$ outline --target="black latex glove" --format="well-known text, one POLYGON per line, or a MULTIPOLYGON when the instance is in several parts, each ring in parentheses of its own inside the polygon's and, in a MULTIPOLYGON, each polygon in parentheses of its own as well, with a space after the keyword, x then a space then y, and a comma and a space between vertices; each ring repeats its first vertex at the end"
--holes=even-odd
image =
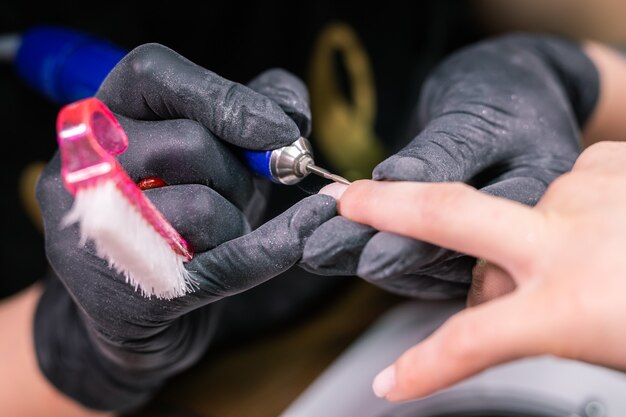
MULTIPOLYGON (((424 84, 416 112, 418 134, 407 146, 378 165, 373 172, 373 179, 432 182, 459 181, 468 183, 487 193, 534 206, 553 179, 571 168, 581 149, 580 130, 595 106, 599 90, 599 76, 593 64, 576 43, 555 37, 514 34, 484 41, 456 52, 437 67, 424 84)), ((355 274, 384 288, 404 295, 432 298, 463 296, 468 290, 475 258, 394 234, 378 232, 370 227, 353 223, 341 217, 335 217, 320 227, 307 241, 301 265, 307 270, 320 274, 355 274)))
POLYGON ((129 410, 146 402, 168 378, 195 363, 207 349, 217 320, 214 302, 252 288, 287 270, 299 260, 305 240, 313 230, 336 213, 333 198, 320 195, 307 197, 282 214, 252 231, 245 213, 257 219, 259 206, 251 207, 255 188, 251 176, 233 152, 232 144, 251 149, 272 149, 292 142, 303 134, 308 134, 309 120, 306 89, 300 81, 283 70, 275 70, 263 74, 250 83, 252 89, 226 80, 192 63, 169 49, 157 44, 147 44, 134 49, 115 67, 103 83, 97 95, 116 115, 129 136, 129 148, 118 159, 134 181, 151 175, 163 178, 169 185, 144 192, 196 251, 194 257, 186 266, 200 287, 188 295, 170 300, 145 298, 95 254, 92 245, 80 246, 78 225, 60 229, 60 221, 72 205, 73 199, 63 186, 58 152, 46 167, 38 183, 37 192, 45 227, 46 254, 56 275, 48 280, 35 317, 35 344, 41 370, 58 389, 89 408, 105 410, 129 410))

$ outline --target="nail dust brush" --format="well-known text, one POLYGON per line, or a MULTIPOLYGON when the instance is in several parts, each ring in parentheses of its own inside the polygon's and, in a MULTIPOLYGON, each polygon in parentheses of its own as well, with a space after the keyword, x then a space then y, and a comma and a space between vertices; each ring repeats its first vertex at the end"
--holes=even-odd
POLYGON ((65 187, 74 195, 73 205, 62 221, 61 227, 79 223, 82 244, 92 241, 99 256, 108 261, 109 266, 125 276, 127 282, 144 296, 169 299, 181 296, 193 290, 195 283, 183 264, 193 258, 191 248, 128 175, 115 157, 128 148, 128 138, 111 111, 97 98, 87 98, 68 104, 61 109, 57 118, 57 138, 61 154, 62 167, 61 172, 65 187))

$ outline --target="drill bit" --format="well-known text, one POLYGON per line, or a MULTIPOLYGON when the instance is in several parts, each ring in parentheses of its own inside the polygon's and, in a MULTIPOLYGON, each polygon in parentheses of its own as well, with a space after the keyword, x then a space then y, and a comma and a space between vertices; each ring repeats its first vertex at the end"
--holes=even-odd
POLYGON ((350 185, 350 182, 346 179, 338 175, 332 173, 320 167, 313 164, 310 164, 306 166, 307 171, 322 177, 345 185, 350 185))

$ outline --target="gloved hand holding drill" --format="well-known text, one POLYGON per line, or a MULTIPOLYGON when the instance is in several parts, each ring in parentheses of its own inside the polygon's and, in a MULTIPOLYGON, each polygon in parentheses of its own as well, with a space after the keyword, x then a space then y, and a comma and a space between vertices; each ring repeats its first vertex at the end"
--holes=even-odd
POLYGON ((59 154, 55 155, 42 174, 37 191, 45 226, 47 256, 57 277, 48 280, 35 317, 35 343, 40 367, 49 380, 63 392, 89 408, 105 410, 128 410, 146 402, 166 379, 195 363, 209 347, 217 318, 211 303, 256 286, 287 270, 300 259, 304 242, 312 231, 335 214, 335 202, 331 197, 320 195, 310 196, 269 222, 255 229, 264 209, 262 188, 232 152, 230 144, 249 149, 273 149, 289 144, 311 130, 307 91, 301 81, 283 70, 272 70, 262 74, 246 86, 232 82, 194 64, 168 48, 157 44, 145 44, 132 51, 111 71, 96 95, 115 113, 129 138, 129 149, 118 158, 133 180, 156 176, 162 178, 168 186, 147 190, 146 194, 195 250, 195 257, 186 266, 200 286, 194 293, 171 300, 146 299, 133 289, 87 246, 80 246, 78 227, 59 229, 60 220, 72 205, 72 197, 64 188, 61 180, 59 154))
MULTIPOLYGON (((491 195, 503 197, 533 206, 556 177, 570 170, 581 149, 580 130, 596 105, 599 88, 599 76, 596 67, 576 43, 561 38, 519 34, 487 40, 455 53, 439 65, 426 81, 415 114, 417 136, 401 150, 378 165, 373 172, 373 179, 383 181, 466 182, 491 195)), ((445 298, 465 295, 470 285, 475 259, 457 252, 388 232, 381 232, 338 216, 325 223, 307 240, 301 265, 307 270, 324 275, 346 275, 355 274, 390 291, 425 298, 445 298)))

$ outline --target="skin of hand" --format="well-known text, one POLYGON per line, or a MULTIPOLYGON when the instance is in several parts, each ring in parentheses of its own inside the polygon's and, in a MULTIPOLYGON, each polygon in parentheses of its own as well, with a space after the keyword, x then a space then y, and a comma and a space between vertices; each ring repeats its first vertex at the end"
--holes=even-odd
POLYGON ((114 417, 112 413, 96 412, 85 408, 68 397, 60 393, 42 375, 37 363, 33 345, 32 328, 33 314, 42 289, 40 284, 36 283, 11 297, 0 301, 0 326, 4 340, 12 342, 0 344, 0 356, 11 359, 0 361, 0 375, 4 376, 0 381, 0 414, 9 416, 32 417, 114 417))
POLYGON ((307 197, 277 217, 258 227, 251 227, 265 206, 259 201, 254 179, 238 159, 232 145, 249 149, 271 149, 285 145, 310 132, 310 115, 307 92, 300 80, 283 70, 271 70, 260 75, 246 86, 226 80, 159 44, 145 44, 133 50, 112 70, 96 94, 115 114, 129 137, 129 149, 118 158, 133 180, 154 176, 164 179, 168 186, 144 191, 151 200, 195 250, 194 258, 186 265, 199 287, 188 295, 170 300, 145 298, 95 254, 93 245, 80 246, 78 226, 59 228, 61 219, 71 206, 73 198, 63 187, 58 153, 47 165, 38 183, 37 196, 44 221, 46 252, 55 274, 47 281, 35 314, 34 333, 37 358, 42 371, 55 387, 84 406, 96 410, 128 411, 142 404, 171 376, 189 367, 204 354, 211 340, 219 315, 215 302, 254 287, 286 271, 300 259, 304 243, 312 231, 335 214, 335 200, 322 194, 307 197))
MULTIPOLYGON (((373 179, 392 181, 447 182, 454 181, 467 183, 487 194, 503 197, 531 206, 536 203, 554 178, 570 169, 581 150, 581 128, 595 108, 599 89, 599 71, 579 44, 562 38, 527 34, 513 34, 483 41, 454 53, 436 68, 424 84, 415 115, 417 136, 401 150, 378 165, 373 172, 373 179)), ((446 298, 467 295, 476 259, 468 255, 394 233, 380 231, 338 216, 323 225, 308 239, 300 265, 309 271, 323 275, 340 274, 355 274, 389 291, 421 298, 446 298)))
POLYGON ((375 378, 373 388, 377 395, 395 401, 419 398, 436 392, 493 366, 524 357, 545 354, 583 361, 620 370, 626 370, 626 334, 623 330, 623 318, 626 313, 626 260, 623 255, 626 239, 626 144, 621 142, 600 142, 589 147, 578 158, 572 171, 557 178, 534 208, 502 198, 487 195, 461 183, 434 184, 410 182, 357 181, 349 187, 334 184, 320 191, 338 198, 338 211, 348 219, 383 230, 423 240, 484 259, 482 276, 485 286, 504 279, 512 291, 493 300, 468 308, 453 316, 429 337, 406 352, 375 378))

